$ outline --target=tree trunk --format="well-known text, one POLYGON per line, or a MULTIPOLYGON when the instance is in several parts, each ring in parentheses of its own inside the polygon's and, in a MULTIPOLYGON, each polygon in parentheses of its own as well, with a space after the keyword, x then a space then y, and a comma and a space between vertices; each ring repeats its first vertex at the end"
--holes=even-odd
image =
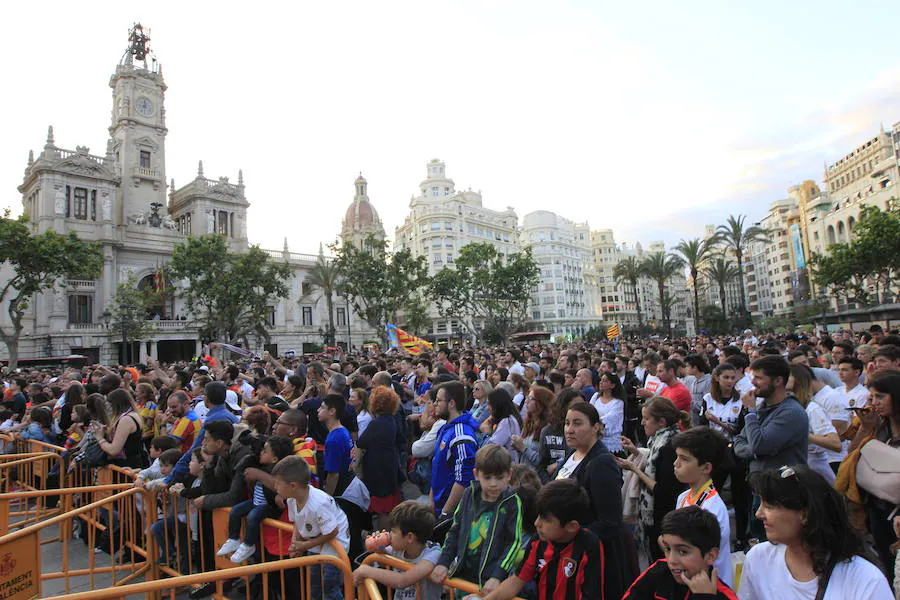
POLYGON ((335 329, 334 318, 333 299, 330 290, 326 297, 326 305, 328 313, 329 327, 327 337, 327 345, 334 346, 335 344, 335 329))
POLYGON ((743 265, 742 255, 742 251, 736 248, 735 253, 737 262, 739 283, 741 319, 744 320, 746 325, 752 324, 752 320, 749 316, 746 305, 743 265))
POLYGON ((664 290, 665 284, 663 279, 658 282, 658 290, 661 312, 663 324, 663 327, 668 334, 669 332, 669 312, 668 312, 665 300, 664 290))
POLYGON ((0 339, 7 347, 9 355, 9 360, 8 367, 11 372, 17 368, 19 351, 18 346, 18 337, 16 334, 10 335, 3 334, 0 339))
POLYGON ((638 324, 638 328, 640 332, 643 328, 643 322, 640 301, 638 290, 637 282, 635 279, 632 283, 633 292, 635 297, 635 302, 637 314, 638 324))
POLYGON ((727 319, 726 295, 724 282, 718 282, 720 303, 722 307, 722 315, 727 319))
POLYGON ((697 279, 698 275, 697 269, 691 268, 691 275, 694 282, 693 291, 694 316, 695 328, 695 335, 699 335, 700 327, 699 302, 698 281, 697 279))

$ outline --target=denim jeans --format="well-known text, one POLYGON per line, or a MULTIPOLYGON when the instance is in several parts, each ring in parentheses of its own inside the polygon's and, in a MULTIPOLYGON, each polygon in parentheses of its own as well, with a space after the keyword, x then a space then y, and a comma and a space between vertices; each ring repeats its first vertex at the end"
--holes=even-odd
POLYGON ((190 559, 192 555, 187 525, 179 520, 174 515, 155 522, 151 527, 151 531, 155 538, 160 551, 164 559, 168 561, 178 558, 180 562, 179 567, 179 572, 185 575, 190 573, 190 559))
POLYGON ((281 510, 274 506, 267 504, 259 506, 253 504, 253 500, 249 499, 232 507, 229 517, 228 528, 228 539, 240 539, 241 521, 246 515, 246 526, 243 541, 248 545, 257 545, 260 540, 260 532, 262 521, 267 518, 276 518, 281 514, 281 510))
MULTIPOLYGON (((310 576, 310 583, 312 600, 343 600, 343 579, 340 571, 337 567, 330 565, 313 566, 309 568, 310 576), (322 579, 324 573, 324 591, 322 579)), ((310 553, 308 554, 313 556, 316 554, 310 553)))

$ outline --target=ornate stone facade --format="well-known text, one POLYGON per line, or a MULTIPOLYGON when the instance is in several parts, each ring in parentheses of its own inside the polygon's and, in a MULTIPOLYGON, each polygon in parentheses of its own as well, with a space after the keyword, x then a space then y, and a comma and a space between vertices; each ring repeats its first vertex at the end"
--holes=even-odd
MULTIPOLYGON (((166 88, 160 66, 154 59, 135 62, 131 47, 109 80, 113 95, 110 136, 104 156, 92 155, 87 147, 77 146, 74 151, 57 147, 52 126, 44 146, 37 158, 30 152, 22 185, 18 189, 34 231, 76 232, 82 239, 97 242, 103 249, 103 271, 96 280, 61 282, 57 290, 36 298, 29 309, 24 335, 20 343, 20 359, 77 353, 91 354, 102 360, 115 360, 119 338, 106 329, 100 316, 109 306, 118 284, 132 276, 144 286, 171 256, 172 248, 188 236, 216 232, 226 236, 233 252, 247 251, 247 210, 249 206, 241 171, 233 184, 227 177, 205 178, 201 161, 196 179, 180 188, 166 184, 165 149, 166 134, 164 101, 166 88)), ((304 280, 317 255, 289 252, 286 239, 283 250, 266 250, 274 259, 287 262, 293 270, 289 297, 274 304, 267 328, 271 336, 269 350, 281 352, 291 349, 299 353, 323 342, 322 330, 327 327, 326 303, 304 280)), ((151 336, 135 345, 137 361, 148 355, 164 359, 189 358, 200 350, 199 331, 175 294, 157 307, 151 336)), ((336 298, 336 342, 356 346, 377 337, 371 328, 350 312, 344 300, 336 298)), ((0 313, 0 323, 8 327, 8 314, 0 313)), ((5 356, 8 350, 0 344, 0 357, 5 356)), ((259 352, 263 341, 256 340, 259 352)))

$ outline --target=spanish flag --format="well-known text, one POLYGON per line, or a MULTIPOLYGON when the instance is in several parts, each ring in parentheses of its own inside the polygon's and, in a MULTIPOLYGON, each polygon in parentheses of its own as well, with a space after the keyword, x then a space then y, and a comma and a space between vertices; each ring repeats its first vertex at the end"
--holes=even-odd
POLYGON ((390 346, 394 348, 405 349, 409 354, 416 355, 420 354, 425 350, 431 350, 432 346, 428 341, 408 333, 400 329, 394 324, 387 323, 386 329, 390 346))

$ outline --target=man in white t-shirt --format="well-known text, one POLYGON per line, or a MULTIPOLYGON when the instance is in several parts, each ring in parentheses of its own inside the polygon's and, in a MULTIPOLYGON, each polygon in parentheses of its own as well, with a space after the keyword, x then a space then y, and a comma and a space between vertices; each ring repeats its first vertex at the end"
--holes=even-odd
POLYGON ((843 386, 837 389, 844 396, 848 408, 861 407, 865 406, 867 400, 869 395, 868 389, 860 383, 860 377, 864 369, 863 363, 860 359, 853 357, 846 357, 839 362, 837 372, 843 386))
MULTIPOLYGON (((851 420, 851 414, 846 396, 837 390, 816 379, 812 379, 811 385, 813 393, 812 401, 821 406, 830 420, 839 436, 846 432, 851 420)), ((846 456, 846 449, 844 446, 839 453, 825 448, 824 453, 827 461, 835 472, 840 464, 846 456)))
MULTIPOLYGON (((294 523, 294 533, 289 551, 292 557, 307 554, 323 554, 337 556, 337 552, 330 543, 335 541, 343 546, 345 550, 349 550, 349 524, 346 516, 330 495, 309 485, 310 471, 306 461, 298 456, 288 456, 275 465, 272 472, 276 493, 286 499, 289 520, 294 523)), ((343 597, 342 575, 334 565, 324 565, 322 569, 317 568, 311 569, 311 581, 312 597, 321 599, 323 591, 326 600, 338 600, 343 597)))

